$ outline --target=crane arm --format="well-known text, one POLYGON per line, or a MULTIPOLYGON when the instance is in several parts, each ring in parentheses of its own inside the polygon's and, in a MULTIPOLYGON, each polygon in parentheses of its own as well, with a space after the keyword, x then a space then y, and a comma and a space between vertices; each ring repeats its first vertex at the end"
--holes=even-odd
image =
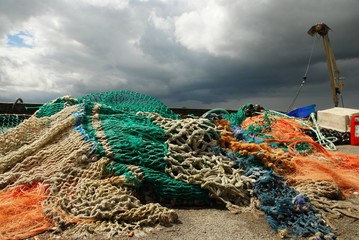
POLYGON ((336 60, 333 51, 331 47, 330 42, 328 35, 329 30, 331 30, 326 24, 322 23, 313 26, 309 29, 307 33, 312 36, 316 35, 317 34, 322 37, 324 49, 326 55, 326 59, 327 65, 330 81, 330 83, 332 91, 332 95, 335 107, 338 107, 339 101, 339 97, 337 96, 341 94, 341 93, 339 81, 339 70, 336 64, 336 60))

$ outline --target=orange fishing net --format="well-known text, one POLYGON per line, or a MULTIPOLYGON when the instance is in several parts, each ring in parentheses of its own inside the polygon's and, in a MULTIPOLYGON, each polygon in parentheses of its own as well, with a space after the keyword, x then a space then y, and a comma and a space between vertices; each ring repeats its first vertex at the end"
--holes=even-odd
POLYGON ((294 174, 289 174, 286 176, 289 181, 302 182, 310 180, 321 180, 335 183, 339 188, 344 195, 349 197, 351 190, 355 190, 359 192, 359 171, 358 164, 353 161, 359 162, 359 156, 351 156, 343 154, 339 154, 340 159, 337 154, 330 154, 330 157, 325 158, 318 156, 297 156, 293 157, 292 162, 293 165, 296 170, 294 174))
POLYGON ((221 132, 220 145, 222 148, 229 149, 235 152, 237 152, 245 156, 252 155, 256 157, 262 161, 265 166, 270 167, 278 174, 282 175, 286 173, 294 171, 294 169, 290 161, 291 157, 290 154, 281 148, 275 148, 271 147, 268 143, 263 143, 259 144, 255 143, 249 143, 242 141, 238 141, 233 135, 230 128, 230 122, 226 120, 222 119, 215 122, 221 132))
POLYGON ((267 166, 272 168, 278 174, 285 175, 289 183, 296 183, 314 180, 317 181, 321 180, 331 182, 336 184, 345 196, 348 196, 351 190, 359 191, 359 156, 349 155, 341 153, 334 153, 328 152, 319 144, 302 131, 308 127, 302 125, 294 119, 275 116, 270 116, 267 120, 263 114, 248 118, 240 125, 244 129, 248 129, 252 126, 259 126, 263 127, 261 132, 265 134, 264 143, 259 144, 240 141, 233 137, 232 134, 229 121, 223 119, 216 122, 221 132, 221 137, 220 142, 222 147, 226 148, 244 155, 251 155, 255 156, 259 159, 267 166), (297 145, 301 143, 307 143, 307 150, 297 150, 297 145), (269 145, 272 143, 280 143, 281 147, 276 147, 269 145))
MULTIPOLYGON (((276 142, 286 144, 290 153, 295 154, 296 152, 296 145, 299 143, 308 143, 319 152, 327 154, 325 150, 321 145, 317 143, 309 136, 302 131, 309 128, 303 125, 294 119, 290 118, 285 118, 277 116, 271 116, 267 118, 270 122, 270 127, 264 128, 264 132, 272 138, 264 139, 268 142, 276 142)), ((251 117, 244 120, 241 126, 243 129, 247 129, 251 126, 262 126, 268 123, 263 115, 256 115, 258 116, 251 117)))
POLYGON ((47 187, 41 183, 37 182, 29 185, 20 185, 0 193, 0 239, 21 239, 33 236, 50 229, 52 225, 43 213, 43 209, 42 202, 47 198, 45 192, 47 187))

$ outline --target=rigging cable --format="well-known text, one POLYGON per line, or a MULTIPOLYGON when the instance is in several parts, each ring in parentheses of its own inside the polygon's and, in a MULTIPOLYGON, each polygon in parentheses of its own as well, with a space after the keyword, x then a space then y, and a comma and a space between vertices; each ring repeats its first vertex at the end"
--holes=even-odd
POLYGON ((287 113, 292 109, 292 108, 296 101, 296 100, 300 93, 307 79, 307 76, 311 62, 312 56, 313 54, 316 41, 316 38, 313 38, 313 42, 311 50, 309 59, 305 73, 301 84, 299 89, 298 89, 297 93, 289 107, 288 106, 287 113))

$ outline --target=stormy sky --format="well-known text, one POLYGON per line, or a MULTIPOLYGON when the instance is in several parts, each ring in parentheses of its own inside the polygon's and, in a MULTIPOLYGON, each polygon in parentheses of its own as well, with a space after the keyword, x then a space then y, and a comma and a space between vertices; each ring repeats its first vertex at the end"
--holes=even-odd
POLYGON ((247 103, 255 103, 271 109, 286 111, 297 93, 308 66, 307 80, 292 108, 315 104, 319 110, 334 107, 323 46, 321 39, 306 34, 310 27, 322 21, 330 27, 329 37, 344 84, 343 97, 345 107, 359 109, 359 0, 353 0, 203 0, 59 0, 55 1, 33 0, 0 0, 0 102, 13 102, 20 97, 26 102, 42 103, 66 95, 78 97, 91 92, 118 90, 132 90, 155 97, 171 107, 237 109, 247 103), (312 52, 310 66, 308 64, 312 52))

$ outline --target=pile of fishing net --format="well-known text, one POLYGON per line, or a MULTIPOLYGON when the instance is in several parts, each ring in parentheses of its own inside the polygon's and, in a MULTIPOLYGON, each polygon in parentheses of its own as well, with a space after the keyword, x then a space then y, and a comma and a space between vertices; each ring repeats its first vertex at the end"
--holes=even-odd
POLYGON ((359 219, 359 207, 345 200, 354 191, 359 191, 358 156, 339 154, 330 154, 304 132, 305 127, 293 119, 275 115, 261 107, 249 112, 247 105, 234 114, 229 114, 224 111, 200 117, 182 119, 157 99, 131 91, 115 91, 85 95, 80 98, 62 97, 43 105, 34 115, 16 127, 0 135, 0 239, 19 239, 31 237, 46 231, 52 234, 72 239, 80 239, 98 236, 109 239, 115 236, 122 236, 145 227, 160 224, 167 226, 177 221, 178 216, 169 206, 184 205, 191 206, 219 204, 236 213, 247 211, 263 211, 271 227, 284 237, 313 237, 317 239, 334 239, 337 235, 327 220, 333 216, 344 216, 359 219))

